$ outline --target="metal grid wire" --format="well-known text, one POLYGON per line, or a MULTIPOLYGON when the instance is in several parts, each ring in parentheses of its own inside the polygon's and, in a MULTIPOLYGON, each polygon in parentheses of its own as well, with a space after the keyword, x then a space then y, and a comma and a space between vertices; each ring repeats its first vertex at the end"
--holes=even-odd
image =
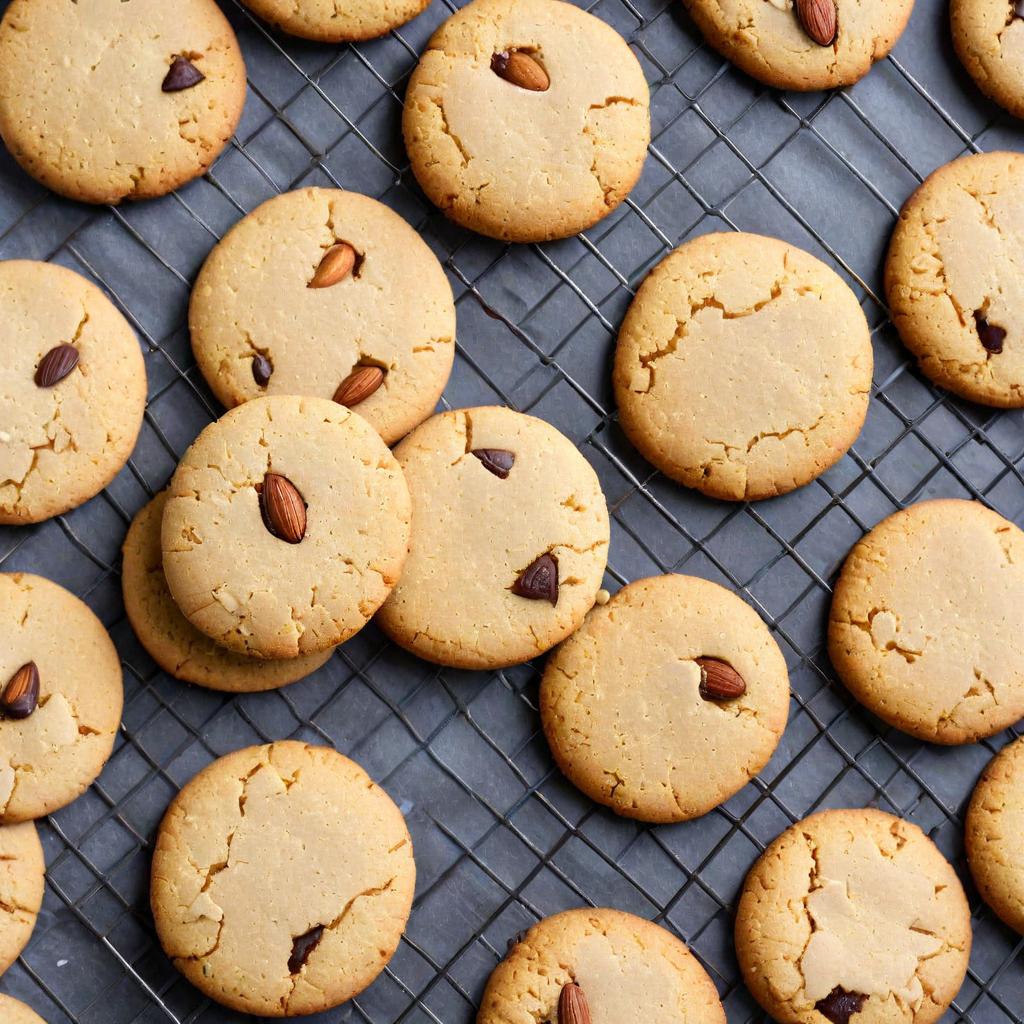
POLYGON ((317 47, 272 35, 234 0, 224 0, 249 63, 250 98, 237 138, 209 175, 168 198, 118 209, 85 207, 52 197, 0 156, 0 257, 53 258, 103 286, 138 331, 146 352, 150 391, 143 433, 131 463, 108 490, 85 507, 36 528, 0 529, 0 570, 46 574, 85 598, 108 626, 124 659, 127 708, 115 751, 101 779, 76 803, 40 823, 48 861, 47 895, 35 937, 0 988, 31 1003, 51 1024, 210 1023, 239 1019, 205 1000, 174 971, 157 946, 146 901, 151 846, 160 817, 178 787, 214 758, 249 743, 294 737, 332 744, 364 764, 401 804, 414 838, 420 881, 407 935, 384 975, 355 1001, 312 1020, 460 1024, 471 1020, 485 980, 515 934, 543 916, 574 905, 613 905, 654 919, 684 937, 715 979, 732 1024, 764 1018, 739 981, 731 940, 733 906, 746 869, 780 830, 819 807, 876 805, 917 822, 954 861, 971 894, 975 943, 968 979, 947 1019, 1024 1022, 1024 943, 998 922, 969 885, 961 844, 962 808, 983 765, 1012 734, 962 748, 932 748, 885 727, 857 706, 835 680, 822 647, 832 579, 851 545, 883 516, 913 501, 937 495, 979 498, 1018 522, 1024 505, 1024 421, 1020 413, 992 413, 941 394, 916 373, 890 328, 878 286, 882 253, 899 206, 926 172, 966 151, 1024 147, 1024 135, 978 96, 951 54, 944 0, 921 0, 897 51, 850 91, 800 96, 761 88, 712 53, 672 0, 598 0, 589 8, 628 38, 652 85, 653 143, 642 180, 626 204, 584 236, 545 246, 509 247, 460 231, 433 210, 414 186, 398 126, 405 80, 430 33, 455 7, 444 0, 386 39, 350 47, 317 47), (445 406, 500 403, 547 418, 574 439, 600 476, 614 521, 607 586, 669 570, 706 576, 734 589, 762 613, 787 656, 793 687, 790 725, 769 767, 729 803, 696 822, 651 828, 617 818, 584 799, 555 772, 538 728, 536 665, 495 673, 452 672, 416 661, 368 627, 313 677, 279 692, 232 698, 180 684, 157 670, 127 626, 120 599, 119 548, 131 516, 166 482, 187 445, 218 411, 193 363, 184 324, 189 285, 209 249, 237 219, 271 194, 309 182, 353 188, 386 201, 419 228, 444 263, 458 298, 458 355, 445 406), (749 506, 708 501, 655 474, 623 440, 610 398, 609 373, 616 328, 639 280, 666 251, 693 234, 726 228, 783 236, 833 264, 861 297, 873 331, 877 369, 866 428, 851 453, 821 479, 785 498, 749 506))

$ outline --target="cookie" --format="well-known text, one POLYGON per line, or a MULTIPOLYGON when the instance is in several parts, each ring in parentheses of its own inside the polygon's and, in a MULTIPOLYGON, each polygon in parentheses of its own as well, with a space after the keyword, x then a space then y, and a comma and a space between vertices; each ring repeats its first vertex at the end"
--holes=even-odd
POLYGON ((591 227, 618 206, 638 181, 650 136, 649 93, 640 64, 617 32, 599 19, 562 0, 474 0, 452 16, 435 32, 410 79, 405 99, 403 132, 414 174, 429 199, 461 226, 504 241, 535 242, 567 237, 591 227))
POLYGON ((210 253, 193 290, 189 315, 193 349, 200 368, 217 398, 228 408, 264 394, 298 394, 341 399, 360 413, 391 444, 433 413, 450 374, 454 357, 455 311, 451 288, 440 264, 423 240, 401 217, 379 202, 357 193, 309 187, 275 197, 241 220, 210 253), (366 367, 385 370, 372 383, 376 389, 354 388, 351 380, 366 367))
POLYGON ((886 56, 902 34, 913 8, 913 0, 797 0, 706 0, 683 0, 685 6, 711 46, 750 76, 770 86, 788 90, 813 91, 851 85, 867 74, 874 62, 886 56), (800 7, 810 8, 809 15, 798 14, 800 7))
POLYGON ((122 468, 133 450, 141 427, 147 392, 145 367, 139 344, 127 321, 100 290, 78 274, 57 265, 25 260, 0 261, 0 524, 15 525, 39 522, 79 506, 107 486, 122 468))
POLYGON ((422 12, 429 4, 430 0, 401 0, 397 4, 386 0, 366 0, 358 4, 340 4, 332 0, 304 0, 300 3, 295 0, 242 0, 245 6, 277 28, 289 34, 324 43, 367 40, 378 37, 404 24, 422 12))
POLYGON ((981 896, 1004 922, 1018 932, 1024 934, 1024 848, 1020 842, 1024 830, 1024 739, 1019 739, 1006 747, 991 761, 975 788, 965 820, 965 846, 970 869, 981 896))
POLYGON ((32 1009, 14 998, 0 993, 0 1018, 7 1024, 46 1024, 32 1009))
POLYGON ((957 874, 932 842, 916 825, 875 809, 823 810, 791 826, 771 844, 749 872, 739 899, 735 928, 736 952, 745 982, 755 998, 778 1024, 848 1024, 851 1018, 883 1024, 931 1024, 939 1019, 955 996, 965 976, 971 947, 970 911, 957 874))
POLYGON ((109 203, 160 196, 200 175, 212 164, 232 135, 241 116, 246 90, 245 66, 234 33, 214 0, 131 0, 97 0, 70 4, 65 0, 12 0, 0 25, 0 134, 12 155, 27 172, 53 191, 82 202, 109 203))
POLYGON ((161 526, 167 495, 162 491, 137 514, 128 532, 123 549, 122 587, 126 612, 134 630, 144 648, 162 669, 180 680, 220 691, 240 693, 270 690, 292 683, 316 671, 330 659, 333 650, 282 660, 264 660, 236 654, 219 645, 188 622, 172 598, 163 573, 161 543, 161 526))
POLYGON ((1020 609, 1024 603, 1024 532, 980 503, 958 500, 932 500, 913 505, 882 521, 854 547, 843 567, 834 591, 828 630, 828 650, 839 677, 857 700, 887 723, 922 740, 948 745, 972 742, 996 734, 1024 717, 1024 653, 1020 645, 1020 609))
POLYGON ((572 443, 547 422, 503 408, 486 407, 449 412, 435 416, 412 432, 394 451, 409 483, 413 505, 411 549, 402 577, 377 616, 377 622, 398 644, 426 660, 459 668, 496 668, 517 664, 544 653, 578 628, 601 587, 609 543, 609 516, 596 474, 572 443))
POLYGON ((950 13, 953 42, 959 58, 981 91, 1017 117, 1024 117, 1024 8, 1018 13, 1016 5, 1008 5, 1002 0, 951 0, 950 13))
POLYGON ((47 815, 73 801, 96 779, 111 753, 123 706, 123 687, 120 660, 105 628, 87 606, 76 597, 50 580, 27 574, 0 574, 0 681, 0 825, 17 823, 47 815))
POLYGON ((388 595, 402 569, 408 546, 411 514, 409 492, 398 464, 377 433, 357 414, 328 399, 274 396, 246 402, 206 428, 185 454, 171 482, 163 516, 161 540, 165 578, 174 601, 192 626, 236 654, 272 659, 313 655, 340 644, 361 629, 388 595))
MULTIPOLYGON (((43 898, 45 870, 43 850, 33 822, 11 825, 0 825, 0 976, 12 965, 27 944, 34 928, 43 898)), ((0 1021, 9 1019, 0 1012, 0 1021)))
POLYGON ((542 725, 556 763, 565 775, 588 796, 624 816, 652 822, 676 822, 700 816, 731 797, 767 764, 786 726, 789 698, 788 672, 780 649, 757 614, 733 593, 709 581, 681 575, 664 575, 634 582, 620 590, 606 605, 593 609, 582 626, 549 657, 539 691, 542 725))
POLYGON ((288 741, 245 749, 218 759, 187 784, 172 803, 160 827, 153 861, 151 899, 156 928, 162 947, 185 977, 210 998, 239 1012, 276 1017, 315 1013, 338 1005, 363 991, 381 972, 398 945, 410 911, 415 881, 412 843, 401 811, 358 765, 329 748, 288 741))
POLYGON ((921 371, 937 384, 968 400, 1001 408, 1024 407, 1024 286, 1018 270, 1024 255, 1024 226, 1018 212, 1017 187, 1024 170, 1024 154, 995 152, 961 158, 940 168, 925 180, 904 205, 892 237, 885 266, 885 287, 894 323, 903 342, 917 358, 921 371))
POLYGON ((813 256, 780 240, 741 232, 704 235, 680 246, 657 265, 645 279, 627 313, 618 337, 613 378, 622 429, 644 457, 667 475, 710 496, 728 500, 757 500, 788 492, 811 481, 838 461, 857 438, 866 416, 873 364, 869 328, 855 296, 836 274, 813 256))
POLYGON ((566 911, 544 919, 530 929, 492 973, 483 996, 476 1024, 531 1024, 538 1021, 558 1021, 564 1024, 592 1018, 596 1023, 638 1020, 651 1024, 725 1024, 726 1017, 713 982, 685 944, 666 929, 639 917, 613 909, 584 908, 566 911), (568 1015, 564 1006, 568 999, 586 1007, 589 1013, 568 1015))

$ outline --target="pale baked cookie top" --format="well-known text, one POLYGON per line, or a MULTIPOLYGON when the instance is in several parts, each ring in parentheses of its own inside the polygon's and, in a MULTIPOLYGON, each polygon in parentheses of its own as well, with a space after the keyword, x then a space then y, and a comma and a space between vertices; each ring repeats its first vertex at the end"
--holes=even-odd
MULTIPOLYGON (((0 976, 13 963, 29 941, 42 903, 45 869, 43 850, 34 824, 26 822, 13 825, 0 825, 0 976)), ((0 1012, 0 1019, 7 1023, 9 1019, 0 1012)))
POLYGON ((354 997, 375 979, 396 950, 409 914, 416 880, 411 838, 400 810, 359 765, 329 748, 288 741, 245 749, 218 759, 192 779, 173 801, 161 825, 153 858, 151 896, 155 927, 164 950, 187 979, 209 997, 237 1011, 265 1016, 289 1016, 320 1012, 354 997))
POLYGON ((1015 3, 1004 0, 951 0, 950 11, 953 40, 958 56, 980 89, 993 100, 1018 117, 1024 116, 1024 18, 1015 12, 1015 3))
POLYGON ((885 283, 893 320, 905 345, 917 356, 922 371, 936 383, 969 400, 997 407, 1024 407, 1024 201, 1019 192, 1024 171, 1024 155, 1008 152, 994 152, 961 158, 942 167, 929 176, 904 205, 890 244, 885 270, 885 283))
POLYGON ((14 998, 0 993, 0 1015, 6 1024, 46 1024, 43 1020, 30 1008, 14 998))
POLYGON ((328 399, 275 396, 244 403, 205 429, 184 456, 169 486, 162 527, 163 568, 170 593, 187 619, 202 632, 235 653, 267 658, 287 658, 317 653, 341 643, 362 628, 384 600, 400 574, 409 543, 410 495, 398 463, 373 429, 355 413, 328 399), (298 515, 305 527, 294 534, 281 526, 298 515))
POLYGON ((507 241, 529 242, 561 238, 580 232, 610 213, 627 195, 640 175, 650 134, 648 89, 639 63, 617 32, 595 17, 561 0, 473 0, 436 31, 410 80, 405 101, 403 131, 413 171, 430 199, 462 226, 507 241), (535 85, 548 85, 543 89, 521 87, 491 68, 518 50, 511 62, 531 59, 535 85))
POLYGON ((804 29, 795 0, 682 0, 711 46, 748 74, 772 87, 796 90, 818 90, 853 84, 866 74, 875 62, 888 54, 904 30, 913 8, 913 0, 833 0, 807 0, 808 6, 833 4, 835 18, 833 39, 824 45, 804 29))
POLYGON ((735 929, 736 951, 745 982, 756 999, 779 1024, 845 1024, 852 1019, 884 1024, 931 1024, 939 1019, 958 991, 966 973, 972 940, 968 904, 956 872, 918 826, 872 808, 818 812, 790 827, 771 844, 749 872, 739 900, 735 929))
POLYGON ((357 193, 311 187, 274 197, 239 222, 211 252, 195 284, 189 314, 193 348, 202 373, 220 401, 230 407, 263 394, 298 394, 333 398, 341 385, 362 367, 379 367, 385 372, 378 388, 353 406, 391 444, 432 413, 451 372, 454 356, 455 312, 451 288, 439 263, 424 241, 402 218, 381 203, 357 193), (333 284, 317 288, 341 244, 351 248, 351 269, 333 284))
POLYGON ((613 378, 622 428, 645 457, 666 474, 713 497, 734 500, 767 498, 802 486, 832 466, 846 452, 859 433, 867 412, 873 357, 868 327, 855 295, 835 273, 811 255, 780 240, 744 233, 705 234, 681 246, 660 262, 643 281, 620 329, 613 378))
POLYGON ((1022 610, 1024 606, 1024 535, 1018 527, 979 503, 959 500, 933 500, 916 504, 883 520, 852 549, 836 584, 828 629, 829 654, 840 678, 857 699, 886 722, 921 739, 944 744, 970 743, 998 732, 1024 717, 1024 651, 1021 646, 1022 610))
POLYGON ((1004 922, 1024 935, 1024 786, 1024 739, 1019 739, 1003 749, 988 765, 974 791, 965 821, 965 838, 967 855, 972 874, 982 896, 1004 922))
POLYGON ((603 577, 609 542, 609 518, 597 475, 573 444, 549 423, 503 408, 460 409, 433 417, 410 434, 394 451, 408 480, 413 506, 411 550, 401 578, 376 618, 379 625, 399 644, 427 660, 463 668, 495 668, 516 664, 542 654, 575 630, 593 605, 603 577))
POLYGON ((559 999, 565 985, 578 984, 594 1024, 613 1024, 635 1020, 650 1024, 725 1024, 726 1017, 713 982, 682 941, 665 929, 640 917, 612 909, 588 908, 567 911, 544 919, 530 929, 492 973, 482 999, 476 1024, 534 1024, 545 1021, 567 1023, 558 1013, 559 999))
MULTIPOLYGON (((26 171, 54 191, 85 202, 110 203, 162 195, 207 170, 234 132, 243 108, 246 86, 244 62, 232 29, 214 0, 11 0, 0 26, 0 132, 9 150, 26 171), (205 78, 192 86, 165 92, 164 82, 177 56, 187 60, 205 78)), ((179 68, 175 85, 195 80, 194 72, 179 68)))
POLYGON ((343 3, 338 0, 241 0, 255 13, 283 31, 304 38, 327 43, 364 40, 377 37, 407 22, 426 8, 431 0, 361 0, 355 3, 343 3))
POLYGON ((101 291, 78 274, 57 265, 25 260, 0 261, 0 524, 36 523, 79 506, 108 485, 131 455, 141 426, 147 391, 145 367, 138 341, 130 325, 101 291))
POLYGON ((34 662, 38 673, 38 697, 27 717, 16 718, 0 710, 0 823, 14 823, 43 816, 65 806, 82 793, 100 773, 111 752, 123 708, 123 687, 120 661, 106 630, 89 608, 75 596, 47 579, 27 574, 0 574, 0 687, 5 688, 22 667, 34 662))
POLYGON ((570 780, 595 800, 628 817, 657 822, 681 821, 698 816, 728 799, 765 766, 783 733, 788 715, 789 685, 784 657, 759 616, 739 598, 713 582, 681 575, 668 575, 637 581, 621 589, 606 606, 593 608, 581 628, 549 657, 539 695, 543 726, 557 764, 570 780), (744 688, 722 689, 714 677, 723 662, 733 670, 726 680, 744 688), (710 680, 701 667, 712 659, 710 680))

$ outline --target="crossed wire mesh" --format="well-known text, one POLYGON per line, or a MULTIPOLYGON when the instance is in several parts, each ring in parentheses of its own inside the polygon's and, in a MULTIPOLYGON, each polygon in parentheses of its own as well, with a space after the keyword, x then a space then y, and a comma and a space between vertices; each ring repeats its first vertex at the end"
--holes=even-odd
POLYGON ((250 102, 232 147, 205 178, 156 203, 94 210, 53 198, 0 157, 0 257, 56 259, 100 283, 136 328, 146 350, 150 392, 142 438, 125 472, 89 505, 36 528, 0 529, 0 571, 40 571, 82 596, 107 624, 124 659, 125 719, 108 769, 84 797, 40 824, 48 861, 47 897, 33 941, 0 984, 54 1023, 159 1022, 205 1024, 238 1019, 202 997, 176 974, 156 944, 147 903, 148 863, 159 817, 178 788, 210 760, 246 744, 291 737, 332 744, 362 763, 398 799, 413 832, 420 881, 408 932, 384 975, 358 999, 312 1020, 458 1024, 472 1019, 485 980, 511 939, 541 917, 573 905, 611 905, 652 918, 684 937, 715 980, 732 1023, 764 1018, 740 982, 731 944, 732 909, 746 869, 779 831, 817 808, 875 805, 919 823, 955 863, 969 890, 975 936, 970 972, 948 1019, 1024 1023, 1024 943, 996 920, 970 886, 961 844, 963 806, 982 766, 1015 732, 963 748, 931 748, 884 726, 856 705, 835 680, 822 647, 831 582, 849 547, 884 515, 924 497, 978 498, 1018 522, 1024 505, 1024 419, 954 401, 919 377, 893 334, 877 284, 881 256, 900 203, 930 169, 964 152, 1021 147, 1024 136, 975 95, 950 53, 944 3, 920 0, 904 41, 861 85, 840 92, 797 97, 758 87, 708 49, 671 0, 598 0, 589 8, 628 38, 652 85, 653 141, 642 181, 621 209, 583 236, 551 245, 509 248, 449 225, 418 193, 401 146, 399 120, 404 82, 429 34, 457 6, 446 0, 382 41, 327 49, 282 39, 227 0, 249 67, 250 102), (537 665, 490 673, 454 672, 420 662, 391 645, 371 625, 311 678, 279 692, 232 698, 180 684, 157 670, 131 633, 120 602, 119 547, 132 516, 165 483, 188 443, 219 412, 192 361, 184 322, 189 285, 207 251, 237 219, 274 193, 311 182, 357 189, 391 204, 420 230, 443 261, 458 300, 458 355, 445 407, 499 402, 550 420, 575 440, 602 480, 614 523, 607 586, 667 570, 698 574, 732 587, 761 612, 787 657, 793 688, 790 725, 768 769, 728 803, 697 822, 651 828, 616 818, 577 794, 553 768, 537 723, 537 665), (829 474, 792 495, 756 506, 709 502, 654 473, 624 441, 608 388, 616 327, 643 274, 672 247, 696 233, 732 229, 777 233, 832 263, 861 296, 875 342, 876 371, 868 422, 852 451, 829 474))

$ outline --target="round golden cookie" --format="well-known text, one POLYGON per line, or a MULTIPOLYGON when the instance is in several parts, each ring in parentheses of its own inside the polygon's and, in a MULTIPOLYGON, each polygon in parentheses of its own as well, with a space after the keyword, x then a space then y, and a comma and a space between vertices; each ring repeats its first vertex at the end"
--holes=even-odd
POLYGON ((288 741, 245 749, 218 759, 192 779, 174 799, 160 827, 152 867, 151 901, 156 929, 164 950, 184 976, 211 999, 240 1012, 276 1017, 314 1013, 339 1005, 365 989, 383 969, 397 947, 410 912, 415 880, 412 842, 400 809, 359 765, 329 748, 288 741))
POLYGON ((100 290, 78 274, 57 265, 25 260, 0 261, 0 524, 16 525, 39 522, 82 505, 109 484, 128 460, 141 428, 147 389, 145 366, 138 341, 128 322, 100 290))
POLYGON ((7 1024, 46 1024, 46 1022, 27 1006, 14 998, 0 993, 0 1018, 7 1024))
POLYGON ((357 193, 311 187, 274 197, 241 220, 210 253, 193 290, 189 317, 193 349, 200 368, 218 399, 228 408, 264 394, 301 394, 333 399, 345 381, 364 366, 384 368, 383 382, 362 400, 337 396, 374 426, 390 445, 433 412, 453 367, 456 317, 452 293, 443 269, 424 241, 400 216, 381 203, 357 193), (345 277, 326 276, 342 245, 352 251, 345 277), (326 280, 336 282, 326 287, 312 287, 326 280))
POLYGON ((828 630, 829 653, 838 675, 857 700, 888 723, 920 739, 948 745, 972 742, 996 734, 1024 717, 1024 651, 1021 647, 1021 608, 1024 604, 1024 535, 1018 527, 979 503, 960 500, 934 500, 917 503, 883 520, 853 548, 844 565, 834 591, 828 630))
POLYGON ((540 704, 543 727, 556 762, 570 780, 593 799, 628 817, 654 822, 676 822, 700 816, 731 797, 767 764, 784 730, 788 714, 789 684, 784 657, 759 616, 743 601, 721 586, 695 577, 664 575, 634 582, 620 590, 605 606, 593 608, 582 626, 550 656, 541 683, 540 704))
POLYGON ((1024 169, 1024 154, 994 152, 957 159, 932 173, 904 204, 891 241, 885 267, 885 285, 893 321, 904 343, 918 359, 921 371, 936 383, 962 397, 986 405, 1005 408, 1024 406, 1024 285, 1019 269, 1024 259, 1024 224, 1017 192, 1024 169))
POLYGON ((161 526, 167 495, 165 490, 141 509, 131 524, 123 546, 122 587, 126 612, 134 630, 144 648, 162 669, 180 680, 220 691, 240 693, 266 691, 292 683, 316 671, 330 659, 333 649, 305 656, 280 660, 256 659, 229 651, 198 630, 184 617, 170 593, 162 569, 161 526))
MULTIPOLYGON (((44 855, 35 826, 32 822, 10 825, 0 825, 0 976, 12 965, 27 944, 34 928, 43 899, 45 870, 44 855)), ((8 1019, 0 1012, 0 1019, 7 1023, 8 1019)))
POLYGON ((411 515, 409 492, 398 463, 376 433, 359 415, 327 399, 277 395, 246 402, 206 428, 186 453, 169 485, 161 541, 165 578, 174 601, 192 625, 234 653, 272 659, 312 655, 336 646, 360 630, 388 595, 402 569, 408 547, 411 515))
POLYGON ((661 261, 645 279, 627 313, 618 337, 613 379, 622 429, 645 457, 668 476, 713 497, 730 500, 754 500, 782 494, 808 483, 838 461, 857 438, 866 416, 873 364, 869 328, 855 296, 836 274, 813 256, 780 240, 744 233, 722 233, 702 236, 684 244, 661 261))
POLYGON ((683 942, 666 929, 640 917, 612 909, 585 908, 566 911, 544 919, 532 927, 490 975, 475 1024, 533 1024, 545 1021, 573 1024, 558 1010, 563 988, 574 984, 576 1000, 584 1002, 595 1024, 637 1020, 649 1024, 725 1024, 726 1017, 713 981, 683 942))
POLYGON ((1009 4, 1003 0, 951 0, 950 13, 953 42, 959 58, 979 88, 994 101, 1016 116, 1024 118, 1024 21, 1013 3, 1009 4))
POLYGON ((934 1024, 953 1000, 966 975, 972 939, 969 907, 957 874, 932 842, 916 825, 875 809, 825 810, 792 825, 771 844, 749 872, 739 900, 735 928, 736 951, 743 977, 753 996, 778 1024, 859 1024, 934 1024))
POLYGON ((816 9, 812 24, 821 26, 812 37, 798 14, 799 3, 792 0, 683 0, 687 9, 711 46, 743 71, 771 87, 790 90, 813 91, 854 84, 870 70, 874 62, 886 56, 902 34, 913 8, 913 0, 809 0, 806 6, 818 9, 825 15, 824 20, 816 9))
POLYGON ((256 14, 286 33, 319 42, 330 43, 365 40, 378 37, 406 23, 424 10, 431 0, 363 0, 359 3, 342 4, 333 0, 243 0, 244 5, 256 14))
POLYGON ((377 616, 377 622, 396 643, 429 661, 460 668, 497 668, 517 664, 542 654, 576 630, 595 601, 605 569, 609 540, 609 517, 596 473, 570 441, 547 422, 503 408, 484 407, 437 414, 414 431, 394 450, 412 493, 413 521, 410 555, 397 585, 377 616))
POLYGON ((234 132, 243 110, 246 88, 246 70, 234 33, 214 0, 90 0, 71 4, 66 0, 12 0, 0 25, 0 134, 11 153, 27 172, 55 192, 87 203, 112 203, 163 195, 204 172, 212 164, 234 132))
POLYGON ((11 824, 37 818, 63 807, 82 794, 100 773, 111 753, 123 706, 123 687, 120 660, 106 630, 89 608, 75 596, 49 580, 29 574, 0 574, 0 686, 4 698, 0 706, 0 824, 11 824), (11 710, 11 680, 19 676, 15 718, 11 710), (39 683, 35 685, 31 665, 35 665, 39 683))
POLYGON ((1024 934, 1024 831, 1024 739, 1019 739, 1006 747, 990 762, 974 790, 965 821, 965 844, 969 865, 980 894, 1002 920, 1016 931, 1024 934))
POLYGON ((562 0, 474 0, 452 16, 435 32, 410 79, 404 103, 403 132, 414 174, 428 197, 459 225, 492 237, 513 242, 536 242, 571 236, 595 224, 619 205, 639 179, 650 137, 649 92, 640 64, 617 32, 599 19, 562 0))

